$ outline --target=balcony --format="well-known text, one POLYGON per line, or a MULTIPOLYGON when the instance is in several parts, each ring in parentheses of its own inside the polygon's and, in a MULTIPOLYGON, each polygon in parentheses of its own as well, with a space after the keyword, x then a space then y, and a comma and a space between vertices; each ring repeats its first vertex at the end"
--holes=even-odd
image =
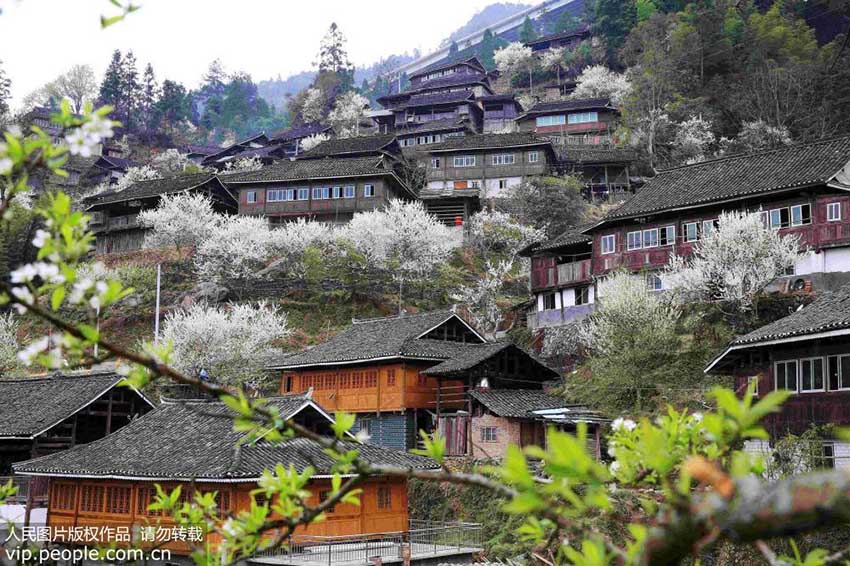
POLYGON ((532 290, 536 290, 574 283, 590 282, 592 275, 591 270, 592 259, 588 259, 560 264, 553 266, 537 268, 531 272, 531 286, 532 290))
POLYGON ((94 233, 100 233, 109 231, 133 229, 140 227, 137 214, 131 215, 108 217, 101 216, 97 222, 92 222, 91 226, 94 233))
POLYGON ((451 558, 445 562, 457 561, 461 563, 468 563, 472 556, 483 551, 481 524, 467 523, 439 523, 411 520, 409 531, 343 536, 319 536, 297 535, 290 538, 286 548, 263 551, 250 559, 249 563, 288 566, 359 566, 368 564, 404 563, 409 555, 409 564, 434 563, 437 558, 451 558))
POLYGON ((48 482, 46 478, 23 476, 0 476, 0 485, 5 485, 10 479, 17 490, 16 494, 4 502, 9 505, 26 505, 28 497, 32 496, 32 501, 33 507, 43 507, 47 505, 48 493, 48 482))
POLYGON ((595 306, 594 302, 589 304, 569 306, 559 309, 555 309, 531 312, 527 314, 527 323, 530 330, 535 330, 541 328, 560 326, 581 320, 589 315, 594 311, 595 306))

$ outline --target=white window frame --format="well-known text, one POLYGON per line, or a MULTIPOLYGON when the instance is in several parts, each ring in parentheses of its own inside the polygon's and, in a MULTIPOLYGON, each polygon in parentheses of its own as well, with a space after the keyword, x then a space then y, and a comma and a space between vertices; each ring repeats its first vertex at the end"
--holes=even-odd
POLYGON ((784 389, 794 394, 798 393, 799 388, 800 368, 799 360, 795 359, 791 359, 787 360, 783 360, 774 362, 774 389, 777 390, 784 389), (787 365, 793 363, 795 367, 795 374, 793 382, 794 384, 794 389, 780 388, 778 386, 778 374, 777 367, 781 364, 786 366, 786 374, 785 383, 788 384, 787 371, 787 365))
POLYGON ((643 230, 643 248, 647 248, 646 249, 659 247, 659 228, 652 228, 650 229, 643 230), (654 244, 652 239, 654 233, 654 244))
POLYGON ((339 186, 333 186, 332 189, 331 198, 333 199, 337 199, 341 198, 341 194, 342 188, 339 186))
POLYGON ((539 152, 537 151, 531 151, 529 152, 528 153, 528 163, 538 163, 539 161, 539 152))
POLYGON ((642 242, 643 244, 642 236, 642 232, 638 230, 639 231, 631 231, 627 233, 627 251, 638 250, 642 248, 642 242), (637 245, 633 245, 633 240, 636 236, 637 241, 637 245))
POLYGON ((515 162, 515 155, 511 153, 506 154, 495 154, 491 156, 491 164, 495 166, 502 165, 513 165, 515 162))
POLYGON ((747 377, 747 386, 749 387, 750 384, 754 384, 753 391, 753 396, 758 398, 759 394, 759 381, 760 375, 752 375, 747 377))
POLYGON ((616 249, 616 234, 608 234, 602 236, 600 240, 601 254, 605 255, 615 253, 616 249), (606 243, 610 241, 610 246, 606 243))
POLYGON ((284 199, 284 189, 269 189, 266 196, 267 198, 267 202, 282 202, 284 199))
POLYGON ((440 158, 438 157, 432 157, 431 160, 431 168, 434 169, 440 169, 440 158))
POLYGON ((665 247, 674 245, 676 241, 676 228, 672 225, 667 226, 663 226, 659 228, 658 243, 659 247, 665 247), (666 243, 661 242, 663 238, 666 239, 666 243), (662 233, 665 236, 662 238, 662 233))
POLYGON ((474 167, 476 163, 476 155, 463 155, 461 156, 454 156, 453 161, 454 167, 458 168, 469 167, 474 167))
POLYGON ((649 273, 646 275, 646 279, 647 289, 651 292, 659 292, 664 290, 664 283, 662 278, 656 273, 649 273))
POLYGON ((568 122, 565 114, 558 114, 557 115, 539 116, 536 119, 536 127, 544 127, 564 125, 568 122))
POLYGON ((485 426, 480 428, 480 441, 482 442, 493 443, 498 442, 498 435, 499 427, 493 426, 485 426), (493 437, 488 433, 492 432, 492 436, 493 437))
POLYGON ((827 204, 826 210, 827 212, 826 218, 827 222, 837 222, 841 221, 842 212, 841 207, 841 202, 831 202, 827 204))
POLYGON ((586 112, 572 113, 568 115, 568 124, 578 124, 587 123, 598 122, 598 112, 594 111, 590 111, 586 112))
POLYGON ((284 200, 288 201, 292 201, 296 200, 296 189, 292 188, 288 189, 286 189, 284 193, 284 200))
POLYGON ((804 203, 802 204, 794 205, 790 207, 789 214, 790 226, 795 227, 810 225, 812 222, 812 214, 811 205, 808 203, 804 203), (808 217, 808 221, 805 221, 804 217, 802 212, 804 207, 808 207, 809 212, 808 217), (794 215, 795 210, 799 210, 800 222, 795 222, 794 218, 795 214, 794 215))
POLYGON ((356 194, 356 186, 352 185, 346 185, 344 188, 344 198, 349 199, 355 198, 356 194))
POLYGON ((309 187, 303 187, 298 189, 298 196, 297 200, 309 200, 310 196, 310 192, 309 187))
POLYGON ((364 197, 368 198, 370 197, 374 197, 375 195, 374 184, 365 184, 364 187, 364 197))
POLYGON ((699 222, 688 222, 683 224, 683 241, 688 243, 695 242, 699 240, 699 222), (694 237, 690 238, 688 234, 688 227, 693 225, 694 237))
POLYGON ((825 392, 827 389, 827 365, 824 357, 815 356, 817 357, 800 358, 798 361, 798 392, 802 394, 805 393, 814 393, 825 392), (822 388, 803 389, 803 363, 809 362, 812 369, 812 373, 811 380, 814 385, 814 374, 813 370, 815 361, 820 361, 822 373, 821 377, 822 381, 822 388))
POLYGON ((702 220, 700 224, 700 238, 704 237, 708 235, 717 229, 717 219, 711 219, 707 220, 702 220), (705 230, 707 226, 709 230, 705 230))
POLYGON ((825 370, 825 385, 828 391, 846 391, 850 390, 850 375, 844 376, 843 367, 843 360, 846 359, 850 360, 850 354, 834 354, 825 356, 826 363, 825 370), (838 373, 837 378, 838 388, 832 388, 829 383, 829 366, 831 358, 837 360, 837 367, 838 373), (845 379, 847 383, 845 384, 845 379))
POLYGON ((321 187, 313 187, 311 192, 312 198, 312 200, 321 200, 321 187))
POLYGON ((251 190, 246 193, 246 202, 250 204, 252 204, 256 203, 257 191, 255 190, 251 190))

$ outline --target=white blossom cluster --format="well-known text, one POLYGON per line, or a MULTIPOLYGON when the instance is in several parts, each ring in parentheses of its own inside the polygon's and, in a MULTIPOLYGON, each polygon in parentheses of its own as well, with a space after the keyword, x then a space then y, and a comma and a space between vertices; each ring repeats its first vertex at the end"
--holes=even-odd
POLYGON ((223 217, 214 211, 212 200, 205 194, 187 194, 164 195, 156 208, 143 210, 138 216, 139 224, 150 229, 145 236, 145 247, 174 247, 178 248, 195 247, 207 240, 218 231, 223 221, 223 217))
POLYGON ((225 164, 225 172, 231 173, 256 171, 262 169, 263 165, 262 161, 257 157, 245 157, 237 160, 229 161, 225 164))
POLYGON ((577 86, 571 95, 572 99, 601 98, 609 98, 615 106, 621 106, 631 91, 631 84, 625 74, 615 72, 603 65, 594 65, 584 69, 576 79, 577 86))
POLYGON ((113 133, 113 122, 106 118, 93 114, 88 120, 79 127, 75 128, 65 136, 65 140, 72 155, 78 155, 82 157, 90 157, 101 142, 105 139, 112 137, 113 133))
POLYGON ((366 116, 366 111, 369 107, 369 100, 355 91, 349 91, 337 97, 333 108, 328 116, 328 122, 333 128, 337 135, 342 138, 360 136, 360 123, 366 116))
POLYGON ((469 308, 471 318, 476 327, 483 330, 488 338, 495 338, 497 330, 502 318, 502 311, 498 303, 500 293, 513 268, 513 260, 508 260, 493 262, 487 259, 483 275, 479 276, 473 284, 463 286, 453 295, 453 299, 469 308))

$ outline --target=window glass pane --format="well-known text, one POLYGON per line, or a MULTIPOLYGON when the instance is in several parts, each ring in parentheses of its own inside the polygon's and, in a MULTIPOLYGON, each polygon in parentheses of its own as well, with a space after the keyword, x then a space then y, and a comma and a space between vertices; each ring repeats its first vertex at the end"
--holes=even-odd
POLYGON ((656 247, 658 244, 658 229, 651 229, 643 232, 643 247, 656 247))
POLYGON ((813 389, 817 390, 824 389, 824 375, 823 358, 818 358, 813 360, 812 361, 812 381, 813 389))
POLYGON ((775 209, 770 211, 770 226, 774 228, 781 227, 781 213, 780 209, 775 209))
POLYGON ((840 365, 838 356, 830 356, 827 360, 827 373, 829 390, 836 390, 840 388, 839 371, 840 365))
POLYGON ((850 356, 841 356, 840 361, 841 388, 850 388, 850 356))
POLYGON ((775 367, 776 375, 776 389, 787 389, 786 382, 786 369, 785 364, 781 363, 777 363, 775 367))
POLYGON ((807 391, 813 389, 812 360, 803 360, 801 366, 801 391, 807 391))
POLYGON ((641 232, 629 232, 628 235, 628 249, 630 250, 639 249, 641 246, 641 232))

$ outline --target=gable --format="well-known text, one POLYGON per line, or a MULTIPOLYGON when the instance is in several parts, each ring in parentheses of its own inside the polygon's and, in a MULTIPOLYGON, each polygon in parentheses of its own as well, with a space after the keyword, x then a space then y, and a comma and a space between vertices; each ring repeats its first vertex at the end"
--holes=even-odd
POLYGON ((454 315, 428 331, 417 338, 420 338, 447 341, 469 343, 480 344, 486 341, 458 316, 454 315))

